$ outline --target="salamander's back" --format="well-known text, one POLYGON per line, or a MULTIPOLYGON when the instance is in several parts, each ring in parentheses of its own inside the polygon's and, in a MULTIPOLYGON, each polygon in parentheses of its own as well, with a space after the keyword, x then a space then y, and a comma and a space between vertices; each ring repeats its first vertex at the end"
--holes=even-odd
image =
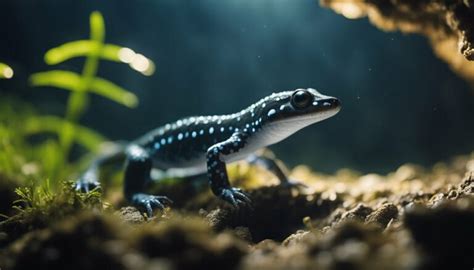
POLYGON ((340 269, 472 269, 474 146, 474 95, 473 0, 391 1, 328 0, 314 1, 243 0, 213 1, 18 1, 0 1, 0 269, 96 269, 105 268, 128 269, 340 269))

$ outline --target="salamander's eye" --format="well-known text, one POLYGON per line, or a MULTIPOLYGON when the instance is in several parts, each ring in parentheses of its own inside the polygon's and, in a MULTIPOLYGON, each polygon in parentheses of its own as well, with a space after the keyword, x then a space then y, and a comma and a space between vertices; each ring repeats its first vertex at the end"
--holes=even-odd
POLYGON ((313 97, 308 91, 304 90, 298 90, 294 92, 291 99, 291 104, 296 108, 303 109, 307 107, 312 103, 313 99, 313 97))

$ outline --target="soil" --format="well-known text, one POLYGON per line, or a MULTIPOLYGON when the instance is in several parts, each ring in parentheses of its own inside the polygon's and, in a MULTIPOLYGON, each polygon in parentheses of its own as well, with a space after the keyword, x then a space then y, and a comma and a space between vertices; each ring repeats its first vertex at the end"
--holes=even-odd
MULTIPOLYGON (((428 169, 408 164, 387 175, 368 174, 364 176, 349 170, 341 170, 333 175, 322 175, 302 165, 291 170, 291 179, 299 179, 307 188, 293 189, 276 185, 272 175, 246 165, 239 165, 230 169, 234 184, 245 187, 253 201, 254 209, 234 209, 214 198, 207 189, 200 191, 185 191, 187 199, 149 219, 132 206, 119 207, 119 202, 103 208, 86 208, 71 212, 59 217, 50 212, 44 215, 51 221, 38 226, 28 220, 17 217, 0 223, 0 269, 44 269, 48 268, 87 269, 343 269, 472 269, 474 263, 474 154, 457 158, 448 163, 440 163, 428 169)), ((174 191, 171 184, 164 189, 171 198, 183 200, 178 194, 187 183, 179 183, 174 191)), ((106 195, 105 201, 115 196, 112 191, 106 195)))

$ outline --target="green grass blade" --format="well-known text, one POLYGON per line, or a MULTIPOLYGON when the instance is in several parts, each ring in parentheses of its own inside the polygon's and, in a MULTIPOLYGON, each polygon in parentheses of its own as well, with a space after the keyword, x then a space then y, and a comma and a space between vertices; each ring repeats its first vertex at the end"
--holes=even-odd
POLYGON ((72 91, 78 91, 78 85, 81 85, 81 78, 79 74, 72 72, 68 71, 56 70, 51 71, 36 73, 30 76, 30 83, 34 86, 47 86, 59 88, 72 91))
POLYGON ((128 107, 136 107, 138 104, 138 98, 134 94, 115 84, 111 82, 104 79, 99 78, 95 78, 91 85, 90 91, 94 93, 102 96, 128 107))

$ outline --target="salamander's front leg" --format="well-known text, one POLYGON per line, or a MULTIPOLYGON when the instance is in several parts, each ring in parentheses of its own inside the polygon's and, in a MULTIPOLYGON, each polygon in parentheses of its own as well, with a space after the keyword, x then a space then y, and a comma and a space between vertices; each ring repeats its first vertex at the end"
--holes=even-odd
POLYGON ((280 182, 280 185, 287 187, 296 188, 300 189, 308 187, 304 184, 299 182, 288 178, 288 171, 285 166, 281 162, 277 160, 272 152, 268 150, 264 151, 266 152, 261 153, 253 154, 248 157, 247 160, 250 164, 260 166, 268 170, 276 176, 280 182))
POLYGON ((210 147, 207 152, 207 168, 210 185, 213 193, 220 198, 236 207, 243 205, 251 207, 251 200, 243 193, 241 189, 231 187, 228 178, 226 167, 224 160, 225 156, 227 156, 237 152, 245 146, 247 134, 238 132, 240 133, 235 133, 227 140, 216 144, 210 147))
POLYGON ((143 193, 147 184, 150 182, 150 175, 152 167, 152 161, 146 150, 136 145, 132 145, 127 150, 127 160, 125 168, 124 191, 125 197, 134 205, 142 210, 146 210, 148 217, 151 217, 153 213, 153 209, 159 208, 164 210, 164 206, 173 202, 165 196, 157 196, 143 193))
POLYGON ((97 164, 92 164, 88 170, 84 172, 76 182, 74 186, 76 190, 87 193, 95 189, 95 188, 100 187, 99 176, 99 169, 97 164))

